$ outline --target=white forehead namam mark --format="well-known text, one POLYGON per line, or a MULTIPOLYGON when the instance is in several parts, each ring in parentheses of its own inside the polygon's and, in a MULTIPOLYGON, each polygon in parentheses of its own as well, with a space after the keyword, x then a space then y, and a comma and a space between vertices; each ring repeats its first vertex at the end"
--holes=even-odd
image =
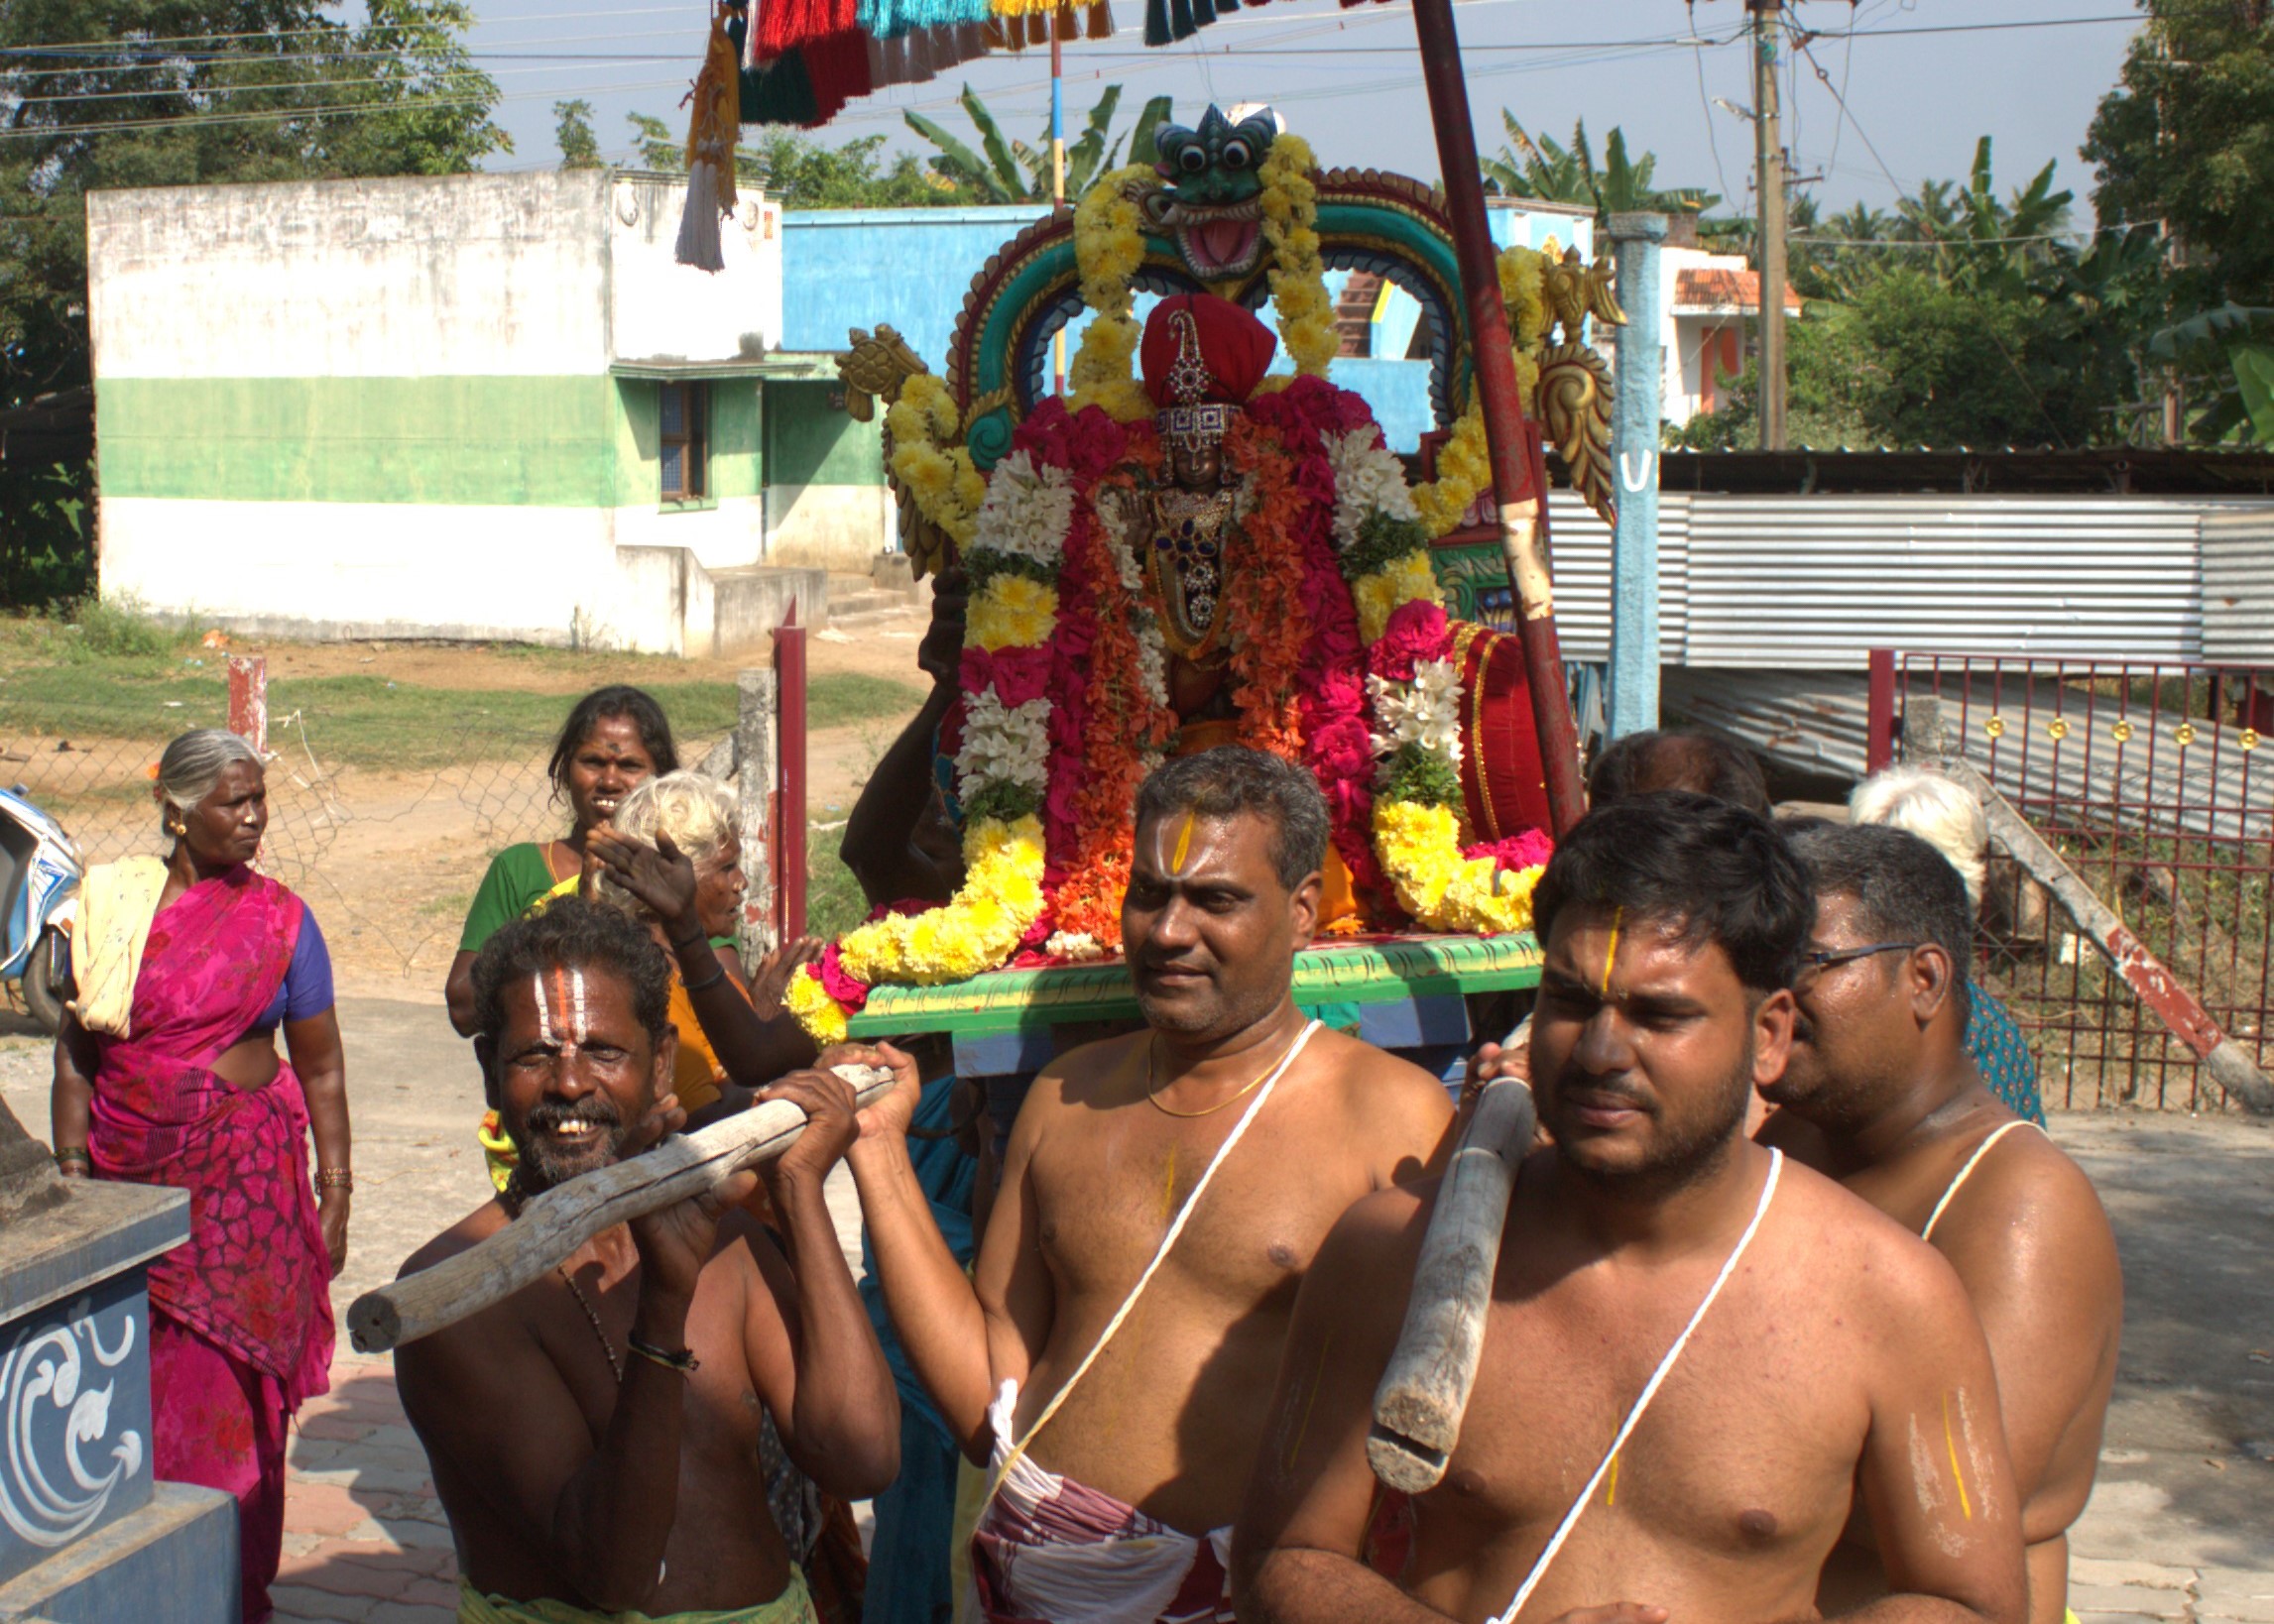
POLYGON ((550 972, 551 993, 548 999, 545 972, 533 973, 532 987, 539 1014, 540 1039, 545 1045, 559 1048, 564 1057, 572 1056, 589 1038, 586 985, 581 968, 563 970, 556 967, 550 972), (566 1021, 565 1032, 554 1026, 554 1015, 556 1007, 566 1021))

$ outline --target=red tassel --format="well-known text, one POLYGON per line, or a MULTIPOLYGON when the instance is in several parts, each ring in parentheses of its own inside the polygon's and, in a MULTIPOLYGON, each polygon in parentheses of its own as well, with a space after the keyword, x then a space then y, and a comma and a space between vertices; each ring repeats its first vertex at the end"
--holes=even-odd
POLYGON ((1111 39, 1115 33, 1115 25, 1110 0, 1099 0, 1089 8, 1087 38, 1093 41, 1111 39))

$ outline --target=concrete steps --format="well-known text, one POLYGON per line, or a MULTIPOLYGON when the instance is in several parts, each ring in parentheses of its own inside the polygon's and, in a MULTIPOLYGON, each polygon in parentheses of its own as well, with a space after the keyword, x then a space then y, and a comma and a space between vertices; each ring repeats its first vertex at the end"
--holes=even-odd
POLYGON ((895 619, 919 611, 924 600, 903 554, 880 553, 870 574, 832 573, 829 579, 829 626, 842 630, 895 619))

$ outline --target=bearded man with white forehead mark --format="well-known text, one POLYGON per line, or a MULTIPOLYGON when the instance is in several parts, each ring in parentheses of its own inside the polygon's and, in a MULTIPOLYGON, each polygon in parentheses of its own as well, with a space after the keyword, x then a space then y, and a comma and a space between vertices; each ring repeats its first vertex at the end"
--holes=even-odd
MULTIPOLYGON (((815 1624, 806 1586, 769 1512, 760 1442, 770 1417, 789 1457, 827 1491, 851 1499, 878 1493, 898 1470, 898 1406, 894 1383, 850 1278, 822 1193, 823 1177, 855 1132, 851 1090, 836 1076, 801 1071, 759 1091, 758 1100, 791 1100, 808 1113, 804 1134, 766 1171, 789 1257, 740 1210, 758 1175, 743 1173, 712 1191, 601 1233, 531 1287, 396 1352, 397 1380, 450 1522, 461 1575, 460 1624, 563 1624, 631 1612, 663 1624, 815 1624)), ((491 1102, 519 1153, 509 1189, 411 1257, 404 1274, 429 1267, 510 1226, 525 1200, 645 1149, 685 1120, 668 1089, 677 1045, 667 1014, 668 963, 648 930, 617 910, 571 898, 499 929, 473 963, 475 1041, 491 1102)))
POLYGON ((1301 1017, 1290 996, 1294 956, 1316 924, 1329 819, 1311 774, 1262 753, 1229 746, 1185 757, 1158 769, 1141 788, 1122 928, 1144 1027, 1071 1052, 1038 1076, 1014 1125, 1002 1184, 970 1281, 949 1255, 908 1162, 904 1130, 920 1089, 911 1063, 889 1047, 867 1052, 898 1069, 902 1088, 869 1113, 851 1155, 888 1307, 914 1368, 973 1460, 988 1462, 995 1489, 972 1546, 979 1616, 996 1621, 1107 1624, 1228 1619, 1229 1528, 1254 1456, 1297 1287, 1328 1229, 1350 1202, 1425 1171, 1452 1116, 1443 1086, 1420 1070, 1301 1017))
POLYGON ((1466 1420, 1441 1486, 1403 1506, 1382 1503, 1365 1455, 1375 1391, 1398 1334, 1436 1189, 1429 1184, 1367 1198, 1338 1224, 1303 1287, 1262 1452, 1234 1545, 1243 1620, 1394 1624, 1450 1619, 1605 1624, 1748 1624, 1813 1616, 1819 1572, 1858 1499, 1886 1563, 1890 1590, 1855 1617, 2022 1624, 2024 1601, 2018 1511, 1987 1351, 1962 1286, 1938 1253, 1836 1185, 1742 1136, 1749 1096, 1784 1066, 1795 1018, 1790 982, 1814 908, 1806 874, 1776 830, 1754 812, 1686 793, 1654 793, 1596 811, 1567 834, 1533 894, 1545 965, 1530 1039, 1531 1073, 1552 1143, 1519 1167, 1466 1420))

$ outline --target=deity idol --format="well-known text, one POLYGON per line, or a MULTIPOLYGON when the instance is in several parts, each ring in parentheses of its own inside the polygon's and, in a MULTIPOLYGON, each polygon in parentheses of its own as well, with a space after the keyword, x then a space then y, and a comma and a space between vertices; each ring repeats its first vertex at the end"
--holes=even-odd
MULTIPOLYGON (((842 1034, 872 986, 955 983, 993 969, 1096 960, 1117 953, 1136 788, 1161 758, 1232 743, 1269 751, 1314 772, 1333 818, 1323 923, 1329 934, 1500 934, 1528 927, 1530 888, 1548 852, 1543 776, 1518 639, 1448 616, 1431 547, 1484 491, 1483 425, 1466 393, 1452 256, 1429 188, 1387 176, 1317 172, 1304 145, 1257 119, 1235 125, 1216 114, 1199 132, 1161 131, 1162 165, 1118 171, 1094 183, 1074 212, 1028 229, 974 281, 943 377, 930 375, 891 328, 857 332, 840 368, 857 418, 887 406, 888 458, 917 568, 960 564, 970 591, 954 698, 938 702, 936 742, 942 804, 961 834, 961 869, 924 890, 946 901, 898 907, 848 933, 789 987, 788 1003, 824 1042, 842 1034), (1360 397, 1326 380, 1337 342, 1320 250, 1329 232, 1320 198, 1332 197, 1340 253, 1389 257, 1411 271, 1440 335, 1431 388, 1450 436, 1433 485, 1417 492, 1360 397), (1048 310, 1075 285, 1093 315, 1061 398, 1035 387, 1048 310), (1132 295, 1162 281, 1210 290, 1165 297, 1139 329, 1132 295), (1280 338, 1250 311, 1267 292, 1280 338), (1294 376, 1268 371, 1283 340, 1294 376)), ((1546 380, 1550 256, 1510 248, 1500 270, 1520 370, 1549 421, 1600 399, 1546 380)))

